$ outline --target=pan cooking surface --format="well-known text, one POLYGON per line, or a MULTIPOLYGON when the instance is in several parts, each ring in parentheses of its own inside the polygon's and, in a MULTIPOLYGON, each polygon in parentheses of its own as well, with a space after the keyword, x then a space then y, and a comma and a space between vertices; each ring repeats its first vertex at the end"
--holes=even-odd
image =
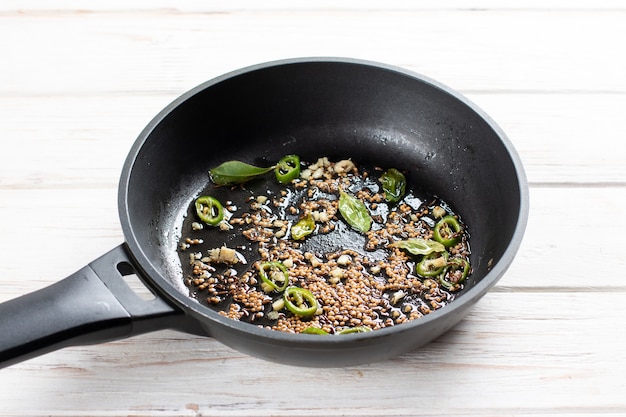
MULTIPOLYGON (((207 179, 207 185, 198 195, 211 195, 223 203, 226 217, 220 228, 201 224, 192 201, 184 217, 178 249, 183 276, 191 297, 231 318, 279 330, 299 332, 308 327, 323 328, 328 334, 350 329, 379 329, 419 318, 446 305, 454 299, 462 284, 447 288, 439 282, 438 274, 417 275, 416 266, 423 257, 387 247, 390 242, 425 235, 432 242, 432 230, 439 217, 455 214, 445 202, 421 190, 410 174, 408 191, 398 203, 385 203, 379 178, 384 171, 381 167, 360 168, 358 175, 333 175, 333 181, 298 180, 288 186, 280 185, 271 173, 240 186, 215 186, 207 179), (316 315, 302 318, 283 307, 284 293, 264 287, 259 276, 260 265, 266 261, 284 261, 289 273, 289 285, 307 288, 317 297, 320 306, 316 315), (351 227, 336 209, 339 191, 325 184, 340 184, 338 188, 356 196, 365 190, 368 210, 374 220, 370 234, 360 232, 351 227), (311 212, 323 219, 316 222, 316 231, 302 240, 295 241, 290 234, 291 227, 311 212), (236 257, 224 261, 218 258, 229 249, 236 249, 236 257), (255 215, 262 216, 263 227, 253 227, 255 215), (318 271, 306 277, 304 271, 318 271), (315 201, 313 208, 303 207, 315 201), (394 230, 393 236, 385 229, 394 230), (366 170, 369 176, 361 175, 366 170)), ((468 233, 464 233, 463 238, 453 252, 456 259, 469 259, 468 233)), ((450 268, 445 283, 454 275, 454 268, 450 268)), ((332 173, 332 166, 325 170, 332 173)))

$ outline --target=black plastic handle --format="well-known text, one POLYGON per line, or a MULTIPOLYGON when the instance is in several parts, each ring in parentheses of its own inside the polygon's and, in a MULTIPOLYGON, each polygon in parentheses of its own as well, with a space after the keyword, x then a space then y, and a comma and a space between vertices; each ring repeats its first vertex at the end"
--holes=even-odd
POLYGON ((0 304, 0 368, 49 352, 68 346, 93 344, 125 338, 152 331, 168 328, 176 328, 184 331, 197 332, 199 327, 195 320, 188 318, 182 310, 157 295, 151 301, 142 300, 124 281, 123 276, 135 272, 125 245, 120 245, 63 280, 40 290, 0 304))

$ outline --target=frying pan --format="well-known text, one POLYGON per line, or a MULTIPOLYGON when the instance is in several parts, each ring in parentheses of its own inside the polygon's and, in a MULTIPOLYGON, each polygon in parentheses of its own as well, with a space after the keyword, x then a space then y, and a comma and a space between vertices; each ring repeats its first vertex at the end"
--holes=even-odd
POLYGON ((350 59, 304 58, 266 63, 238 70, 199 85, 171 103, 148 124, 131 148, 121 174, 118 206, 125 242, 68 277, 44 289, 0 304, 0 362, 3 367, 65 346, 99 343, 166 328, 210 336, 244 353, 284 364, 321 367, 345 366, 377 361, 417 349, 452 328, 504 274, 519 248, 528 218, 528 187, 521 161, 503 131, 480 109, 458 93, 429 78, 385 64, 350 59), (208 169, 233 158, 262 166, 292 152, 311 162, 324 155, 335 161, 344 158, 408 171, 411 182, 448 202, 469 227, 473 276, 452 303, 422 318, 372 332, 329 337, 273 331, 227 318, 194 300, 184 286, 176 248, 186 210, 192 200, 208 183, 208 169), (156 296, 151 300, 142 300, 126 284, 123 277, 135 273, 156 296))

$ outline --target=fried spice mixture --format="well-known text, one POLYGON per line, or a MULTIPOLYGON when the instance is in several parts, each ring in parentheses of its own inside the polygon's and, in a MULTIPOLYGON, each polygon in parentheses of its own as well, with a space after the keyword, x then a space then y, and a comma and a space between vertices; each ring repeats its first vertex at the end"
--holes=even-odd
MULTIPOLYGON (((382 170, 376 168, 370 172, 360 169, 349 159, 334 163, 321 157, 317 162, 305 166, 299 176, 274 194, 251 195, 242 209, 224 204, 225 217, 218 228, 209 228, 195 221, 186 235, 181 239, 180 254, 189 266, 185 282, 194 296, 230 318, 285 332, 308 332, 312 329, 331 334, 353 330, 358 331, 374 330, 417 319, 446 305, 463 286, 467 273, 449 266, 462 259, 469 268, 469 236, 463 226, 454 243, 438 254, 416 255, 399 246, 389 246, 395 242, 417 239, 432 243, 435 226, 444 217, 459 219, 445 203, 433 197, 424 198, 409 191, 396 203, 388 203, 379 180, 382 170), (343 190, 363 202, 372 219, 371 228, 364 233, 350 226, 339 209, 340 194, 343 190), (217 246, 203 251, 196 250, 198 245, 211 240, 211 234, 242 233, 256 252, 257 260, 246 259, 238 247, 217 246), (305 314, 286 307, 285 302, 292 304, 283 291, 286 286, 310 291, 316 302, 303 302, 313 311, 305 314), (312 220, 313 228, 306 237, 296 240, 292 229, 301 226, 303 219, 312 220), (279 263, 280 268, 268 267, 279 263)), ((302 303, 300 295, 295 300, 302 303)))

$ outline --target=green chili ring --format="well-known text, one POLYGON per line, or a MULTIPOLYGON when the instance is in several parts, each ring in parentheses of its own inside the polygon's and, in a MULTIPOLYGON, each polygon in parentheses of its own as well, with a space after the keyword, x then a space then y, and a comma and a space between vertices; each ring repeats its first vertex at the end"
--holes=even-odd
POLYGON ((286 289, 283 294, 285 305, 290 312, 303 318, 308 318, 314 315, 318 308, 318 303, 316 297, 309 291, 299 287, 291 286, 286 289))
POLYGON ((453 215, 449 215, 443 217, 435 226, 433 232, 433 238, 442 244, 447 247, 451 247, 456 245, 460 240, 461 225, 457 219, 453 215))
POLYGON ((307 236, 313 233, 316 227, 314 218, 313 218, 311 213, 308 213, 305 217, 301 218, 298 222, 291 227, 291 237, 295 240, 302 240, 307 236))
POLYGON ((211 196, 201 196, 196 199, 195 204, 196 212, 201 221, 209 225, 214 226, 218 225, 222 221, 224 217, 224 213, 223 208, 220 202, 215 198, 211 196))
POLYGON ((382 175, 380 179, 385 196, 386 200, 393 203, 397 202, 404 196, 406 188, 406 180, 405 176, 401 172, 394 168, 390 168, 382 175))
POLYGON ((276 261, 270 262, 264 262, 260 264, 259 271, 259 275, 263 283, 264 283, 272 289, 279 292, 283 292, 287 287, 289 283, 289 275, 287 270, 285 266, 282 262, 276 261), (278 279, 275 274, 279 274, 282 273, 282 280, 278 279), (283 284, 279 284, 280 280, 283 284))
POLYGON ((467 277, 469 273, 470 269, 470 265, 468 261, 462 258, 453 258, 448 261, 448 264, 445 270, 439 277, 439 281, 442 286, 449 290, 453 290, 456 286, 463 283, 467 277), (460 276, 455 283, 445 278, 450 274, 455 272, 458 270, 462 271, 460 276))
POLYGON ((300 174, 300 160, 299 156, 295 155, 287 155, 280 159, 275 168, 275 175, 277 180, 282 184, 286 184, 297 178, 300 174))
POLYGON ((361 333, 370 332, 373 330, 372 329, 366 326, 359 326, 355 327, 351 327, 345 328, 338 332, 336 333, 341 335, 344 334, 361 333))
POLYGON ((311 326, 306 328, 300 333, 305 334, 312 334, 325 335, 329 335, 329 333, 321 328, 311 326))
POLYGON ((445 252, 433 252, 427 255, 423 256, 420 262, 416 265, 415 269, 417 274, 424 277, 431 277, 439 275, 443 272, 447 266, 448 262, 448 253, 444 251, 445 252), (442 264, 439 266, 433 267, 434 261, 439 258, 444 258, 438 262, 442 264))

